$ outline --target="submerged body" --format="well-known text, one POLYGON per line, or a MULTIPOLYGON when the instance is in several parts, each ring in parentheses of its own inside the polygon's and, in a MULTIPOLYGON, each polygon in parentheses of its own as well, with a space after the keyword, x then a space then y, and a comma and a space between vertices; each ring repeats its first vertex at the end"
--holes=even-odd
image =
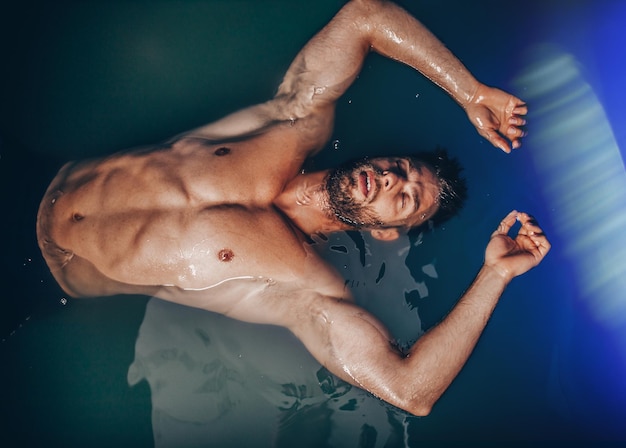
POLYGON ((322 284, 324 276, 336 277, 307 247, 306 238, 272 203, 285 188, 286 184, 300 173, 302 162, 289 151, 289 134, 297 134, 297 129, 281 129, 283 124, 260 135, 237 143, 213 144, 197 137, 182 137, 171 143, 153 148, 143 148, 98 160, 68 164, 60 172, 51 185, 42 203, 39 222, 41 241, 46 258, 60 258, 63 268, 53 269, 53 274, 68 293, 76 297, 126 293, 156 294, 157 288, 175 290, 202 290, 230 278, 267 277, 282 283, 296 282, 298 287, 308 287, 305 280, 314 279, 303 271, 309 266, 316 271, 315 285, 322 284), (273 163, 265 163, 258 157, 261 145, 265 159, 273 163))
POLYGON ((302 50, 291 65, 275 97, 159 145, 125 152, 101 159, 67 164, 52 182, 41 203, 37 227, 39 246, 54 276, 65 291, 76 298, 123 294, 144 294, 217 312, 245 321, 281 325, 292 331, 316 358, 334 374, 414 414, 425 415, 456 376, 468 358, 507 283, 540 262, 550 247, 535 221, 524 213, 511 212, 492 235, 479 275, 448 316, 403 354, 392 345, 386 329, 370 314, 353 304, 342 277, 309 248, 309 234, 358 228, 370 231, 375 238, 392 239, 408 228, 426 222, 442 209, 442 182, 433 166, 393 157, 375 159, 346 171, 333 185, 344 193, 338 202, 328 187, 329 172, 301 173, 303 162, 322 148, 331 135, 336 101, 355 79, 370 49, 413 67, 442 87, 463 107, 481 135, 506 152, 519 146, 526 107, 517 97, 479 83, 455 57, 416 20, 394 4, 375 0, 352 0, 302 50), (517 218, 523 225, 514 239, 506 235, 517 218))

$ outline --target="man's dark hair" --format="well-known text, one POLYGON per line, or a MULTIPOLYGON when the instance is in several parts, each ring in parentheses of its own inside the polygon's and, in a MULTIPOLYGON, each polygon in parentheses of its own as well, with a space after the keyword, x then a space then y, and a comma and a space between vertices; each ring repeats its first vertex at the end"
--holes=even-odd
POLYGON ((426 151, 414 153, 409 156, 418 167, 420 163, 424 163, 433 170, 440 183, 439 204, 439 209, 431 219, 435 226, 440 225, 459 213, 463 206, 467 198, 467 189, 466 180, 461 175, 463 168, 459 162, 455 157, 450 157, 445 149, 439 147, 432 151, 426 151))

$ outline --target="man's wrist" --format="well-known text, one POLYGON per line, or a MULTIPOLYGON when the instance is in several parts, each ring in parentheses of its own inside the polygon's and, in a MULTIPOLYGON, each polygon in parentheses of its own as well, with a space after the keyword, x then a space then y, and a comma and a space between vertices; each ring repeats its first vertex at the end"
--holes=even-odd
POLYGON ((514 275, 506 268, 496 263, 484 263, 480 270, 479 275, 483 275, 488 277, 494 279, 494 281, 501 281, 505 286, 509 284, 514 277, 514 275))
POLYGON ((471 86, 462 93, 461 98, 458 98, 457 101, 463 109, 467 109, 471 105, 480 102, 483 96, 480 91, 486 86, 474 78, 471 86))

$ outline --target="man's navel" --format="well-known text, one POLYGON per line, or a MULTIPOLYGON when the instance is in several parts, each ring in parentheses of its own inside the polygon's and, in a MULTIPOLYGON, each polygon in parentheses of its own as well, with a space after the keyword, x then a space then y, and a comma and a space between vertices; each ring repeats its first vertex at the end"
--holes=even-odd
POLYGON ((214 154, 217 156, 224 156, 230 154, 231 150, 230 148, 226 147, 220 147, 214 151, 214 154))

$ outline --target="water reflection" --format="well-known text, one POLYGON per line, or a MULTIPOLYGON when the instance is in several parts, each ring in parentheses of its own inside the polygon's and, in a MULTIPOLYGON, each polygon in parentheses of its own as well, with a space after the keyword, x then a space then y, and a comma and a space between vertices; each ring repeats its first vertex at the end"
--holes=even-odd
MULTIPOLYGON (((156 447, 231 446, 299 446, 408 446, 406 428, 410 417, 367 393, 338 379, 319 364, 289 331, 281 327, 249 324, 206 311, 183 306, 153 298, 148 303, 136 344, 135 359, 129 369, 128 380, 131 385, 147 379, 151 390, 153 432, 156 447)), ((391 243, 380 243, 366 234, 341 232, 327 237, 317 237, 315 245, 324 258, 341 271, 360 305, 368 309, 384 322, 401 345, 411 344, 423 332, 417 309, 409 304, 407 297, 411 294, 426 298, 429 283, 436 277, 436 267, 428 262, 422 272, 424 278, 415 279, 405 264, 410 249, 421 244, 421 235, 411 240, 405 236, 391 243)))

